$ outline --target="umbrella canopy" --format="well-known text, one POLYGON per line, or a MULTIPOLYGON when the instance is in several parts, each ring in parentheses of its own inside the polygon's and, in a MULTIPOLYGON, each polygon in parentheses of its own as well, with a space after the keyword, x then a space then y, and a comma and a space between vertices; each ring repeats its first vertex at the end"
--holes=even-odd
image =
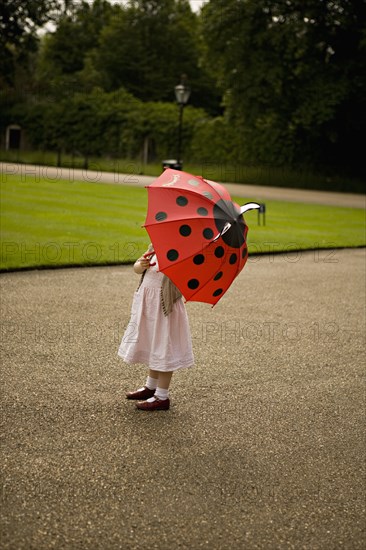
POLYGON ((148 187, 148 208, 145 227, 149 235, 159 262, 159 270, 168 276, 181 292, 187 301, 196 301, 216 304, 245 265, 248 255, 246 239, 248 228, 242 215, 246 211, 260 206, 256 203, 249 203, 242 207, 233 202, 227 190, 220 184, 180 171, 167 169, 148 187))

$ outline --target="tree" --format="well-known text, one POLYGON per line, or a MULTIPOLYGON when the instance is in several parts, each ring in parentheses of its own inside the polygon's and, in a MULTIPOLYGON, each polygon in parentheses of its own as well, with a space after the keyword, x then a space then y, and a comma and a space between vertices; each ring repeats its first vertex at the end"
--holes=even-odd
POLYGON ((1 142, 5 133, 5 128, 10 124, 15 122, 19 123, 24 116, 26 105, 30 97, 30 90, 33 85, 34 62, 39 42, 38 29, 48 21, 54 17, 58 4, 57 0, 1 0, 0 5, 0 134, 1 142))
POLYGON ((191 98, 192 105, 208 107, 216 111, 218 107, 217 91, 213 80, 201 65, 203 43, 200 33, 199 20, 191 10, 188 0, 134 0, 129 3, 128 7, 115 14, 101 32, 100 43, 97 56, 99 69, 103 74, 103 80, 107 89, 112 90, 123 86, 135 96, 145 101, 172 101, 174 97, 174 86, 179 83, 181 74, 187 74, 193 92, 191 98))
POLYGON ((42 41, 38 59, 36 74, 37 82, 41 94, 56 97, 72 96, 76 92, 91 91, 95 86, 104 87, 101 76, 95 67, 95 55, 101 30, 107 23, 111 15, 119 10, 119 6, 112 6, 107 0, 96 0, 91 4, 85 1, 67 7, 61 15, 56 28, 54 32, 46 34, 42 41))
POLYGON ((108 91, 117 90, 122 87, 143 101, 174 101, 174 86, 179 83, 181 74, 187 73, 192 91, 191 102, 197 106, 204 106, 214 113, 218 111, 220 98, 215 85, 215 81, 202 63, 204 43, 201 36, 199 19, 191 10, 188 0, 137 0, 129 2, 128 6, 111 4, 105 0, 96 0, 91 4, 83 1, 73 9, 66 9, 60 17, 55 31, 46 35, 42 40, 36 74, 41 93, 58 97, 77 92, 90 91, 96 86, 108 91))
POLYGON ((30 52, 35 52, 38 42, 37 32, 38 28, 45 24, 52 16, 52 12, 57 8, 58 4, 56 0, 3 0, 0 4, 0 84, 12 87, 16 65, 25 65, 30 52))
POLYGON ((219 68, 218 74, 226 90, 225 99, 228 114, 239 134, 237 151, 242 160, 274 164, 300 164, 318 167, 327 165, 358 172, 362 166, 353 151, 361 152, 359 138, 354 132, 365 126, 365 82, 361 75, 365 73, 365 1, 290 0, 274 2, 267 0, 211 0, 203 10, 204 33, 208 44, 210 58, 219 68))

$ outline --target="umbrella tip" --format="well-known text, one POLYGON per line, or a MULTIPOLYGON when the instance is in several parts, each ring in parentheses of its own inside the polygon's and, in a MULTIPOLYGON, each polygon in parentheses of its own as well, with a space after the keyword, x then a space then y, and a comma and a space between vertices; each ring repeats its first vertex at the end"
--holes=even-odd
POLYGON ((261 206, 257 203, 253 202, 251 202, 244 204, 240 209, 240 214, 243 214, 248 211, 254 209, 259 209, 260 207, 261 206))

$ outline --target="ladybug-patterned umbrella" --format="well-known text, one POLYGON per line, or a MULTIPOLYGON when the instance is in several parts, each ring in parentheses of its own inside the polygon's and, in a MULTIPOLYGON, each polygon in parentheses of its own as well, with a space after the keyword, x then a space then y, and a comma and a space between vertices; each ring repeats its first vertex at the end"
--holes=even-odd
POLYGON ((207 302, 213 305, 217 303, 243 268, 248 256, 246 237, 248 228, 243 219, 243 212, 260 206, 255 203, 249 203, 242 207, 233 202, 227 190, 219 184, 181 171, 167 169, 148 187, 148 208, 145 227, 149 234, 159 263, 159 270, 168 276, 181 292, 187 301, 207 302))

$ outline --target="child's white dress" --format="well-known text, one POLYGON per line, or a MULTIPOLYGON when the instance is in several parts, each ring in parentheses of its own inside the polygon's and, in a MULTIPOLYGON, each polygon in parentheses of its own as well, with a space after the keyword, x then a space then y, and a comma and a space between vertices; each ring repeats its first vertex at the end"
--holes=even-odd
POLYGON ((165 317, 162 309, 160 292, 164 275, 158 271, 158 266, 156 256, 152 256, 151 263, 157 262, 155 266, 150 267, 146 272, 141 285, 134 295, 131 312, 131 317, 117 354, 128 364, 144 364, 153 370, 162 371, 172 371, 193 366, 194 362, 189 324, 185 306, 181 298, 174 303, 172 312, 165 317))

